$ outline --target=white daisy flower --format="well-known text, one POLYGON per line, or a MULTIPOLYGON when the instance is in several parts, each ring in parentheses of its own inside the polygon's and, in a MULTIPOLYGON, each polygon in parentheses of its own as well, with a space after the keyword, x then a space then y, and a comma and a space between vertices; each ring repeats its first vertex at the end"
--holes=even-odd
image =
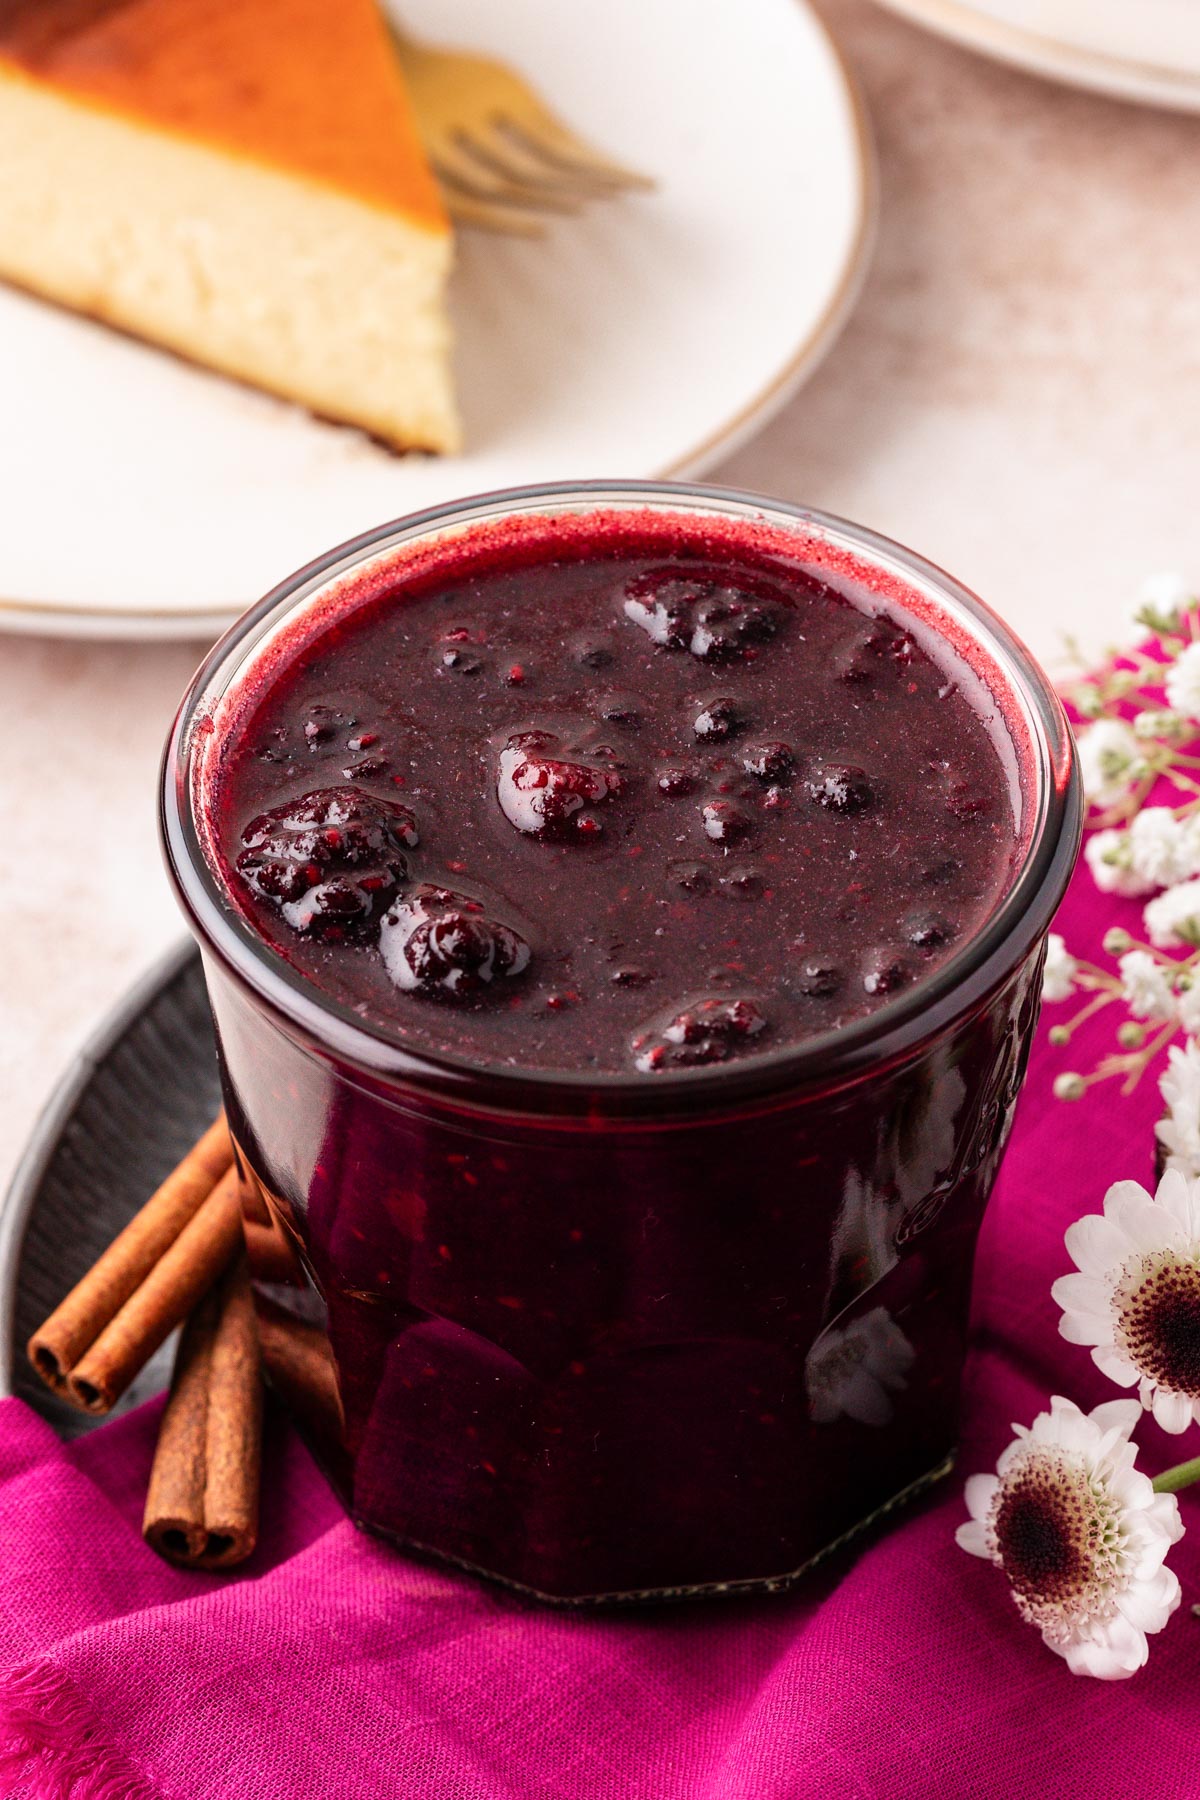
POLYGON ((1050 933, 1047 939, 1047 948, 1043 976, 1042 997, 1044 1001, 1052 1003, 1064 1001, 1074 993, 1077 961, 1067 950, 1064 940, 1060 934, 1050 933))
POLYGON ((1164 685, 1168 702, 1172 710, 1191 720, 1200 719, 1200 642, 1192 642, 1185 646, 1167 670, 1164 685))
POLYGON ((1200 945, 1200 880, 1193 879, 1173 886, 1147 903, 1143 914, 1146 930, 1151 943, 1162 950, 1187 946, 1194 948, 1200 945))
POLYGON ((1106 829, 1093 833, 1085 844, 1084 855, 1096 885, 1103 892, 1109 892, 1126 897, 1138 897, 1153 891, 1153 885, 1133 870, 1130 836, 1128 830, 1106 829))
POLYGON ((828 1423, 844 1415, 864 1425, 885 1426, 894 1417, 893 1395, 906 1390, 908 1373, 916 1356, 912 1345, 884 1307, 877 1307, 842 1329, 831 1327, 822 1333, 808 1354, 805 1373, 810 1415, 816 1424, 828 1423))
POLYGON ((1140 586, 1133 622, 1157 633, 1178 631, 1184 614, 1191 606, 1194 596, 1184 576, 1178 570, 1165 570, 1147 577, 1140 586))
POLYGON ((1153 887, 1167 887, 1183 881, 1195 872, 1194 846, 1190 835, 1171 809, 1166 807, 1146 807, 1138 813, 1129 826, 1129 850, 1131 867, 1136 875, 1153 887))
POLYGON ((1177 1002, 1168 973, 1148 951, 1132 950, 1119 957, 1118 966, 1124 999, 1133 1017, 1163 1022, 1177 1015, 1177 1002))
POLYGON ((966 1482, 965 1497, 971 1519, 956 1531, 958 1545, 1002 1568, 1022 1618, 1038 1627, 1047 1646, 1065 1659, 1072 1672, 1109 1680, 1124 1678, 1143 1666, 1148 1656, 1147 1635, 1160 1631, 1181 1600, 1178 1579, 1165 1566, 1166 1552, 1184 1533, 1174 1495, 1155 1495, 1150 1478, 1135 1469, 1136 1449, 1128 1440, 1140 1414, 1136 1402, 1119 1400, 1100 1405, 1089 1416, 1069 1401, 1056 1396, 1028 1430, 1014 1424, 1017 1437, 999 1459, 996 1475, 975 1475, 966 1482))
MULTIPOLYGON (((1190 1040, 1186 1047, 1172 1046, 1168 1053, 1168 1065, 1160 1079, 1160 1088, 1167 1114, 1156 1124, 1156 1136, 1166 1155, 1166 1168, 1175 1170, 1189 1180, 1200 1178, 1200 1047, 1190 1040)), ((1188 994, 1200 994, 1199 983, 1188 994)))
POLYGON ((1141 748, 1130 726, 1119 719, 1103 718, 1078 730, 1077 739, 1080 766, 1086 795, 1091 803, 1102 808, 1112 806, 1124 798, 1129 786, 1144 770, 1141 748))
POLYGON ((1080 1273, 1060 1277, 1051 1290, 1054 1301, 1064 1309, 1059 1332, 1070 1342, 1091 1346, 1093 1359, 1104 1374, 1122 1387, 1138 1386, 1140 1400, 1166 1432, 1178 1434, 1200 1413, 1200 1188, 1174 1169, 1163 1175, 1153 1199, 1136 1181, 1117 1182, 1106 1193, 1103 1214, 1085 1216, 1067 1229, 1065 1244, 1080 1273))

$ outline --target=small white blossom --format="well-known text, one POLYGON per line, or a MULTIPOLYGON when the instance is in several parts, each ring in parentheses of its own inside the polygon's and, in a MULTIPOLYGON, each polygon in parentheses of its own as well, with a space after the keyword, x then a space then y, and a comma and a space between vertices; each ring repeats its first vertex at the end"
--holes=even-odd
POLYGON ((1022 1618, 1038 1627, 1047 1646, 1065 1660, 1072 1672, 1110 1680, 1132 1675, 1148 1658, 1147 1635, 1162 1630, 1181 1598, 1178 1580, 1165 1566, 1166 1552, 1184 1533, 1175 1496, 1155 1494, 1150 1478, 1135 1468, 1136 1450, 1128 1439, 1141 1413, 1136 1402, 1117 1400, 1100 1405, 1089 1416, 1069 1401, 1057 1396, 1028 1430, 1014 1425, 1017 1436, 1000 1457, 996 1475, 975 1475, 966 1482, 965 1498, 971 1517, 955 1534, 961 1548, 1002 1568, 1022 1618))
POLYGON ((1067 1000, 1074 993, 1077 961, 1067 950, 1064 939, 1058 934, 1052 933, 1048 936, 1043 978, 1042 996, 1044 1001, 1053 1003, 1067 1000))
POLYGON ((879 1427, 890 1423, 894 1415, 893 1395, 905 1390, 915 1353, 912 1345, 885 1307, 876 1307, 844 1328, 829 1327, 816 1341, 807 1357, 805 1375, 810 1415, 815 1424, 829 1423, 843 1415, 865 1425, 879 1427))
POLYGON ((1185 646, 1167 670, 1164 685, 1170 708, 1190 720, 1200 720, 1200 642, 1192 642, 1185 646))
POLYGON ((1165 1021, 1176 1016, 1177 1004, 1168 973, 1148 951, 1133 950, 1119 957, 1118 966, 1124 998, 1131 1014, 1136 1018, 1160 1021, 1165 1021))
POLYGON ((1165 1431, 1180 1434, 1200 1412, 1200 1187, 1176 1170, 1166 1171, 1153 1198, 1135 1181, 1114 1183, 1105 1196, 1103 1214, 1086 1215, 1066 1231, 1066 1247, 1080 1272, 1057 1279, 1050 1292, 1063 1311, 1059 1332, 1070 1342, 1091 1346, 1093 1359, 1103 1373, 1123 1388, 1138 1385, 1140 1401, 1165 1431))
POLYGON ((1158 633, 1179 631, 1183 613, 1192 605, 1193 595, 1183 575, 1178 570, 1165 570, 1149 576, 1140 586, 1134 622, 1158 633))
POLYGON ((1153 886, 1166 887, 1184 880, 1195 872, 1192 841, 1170 807, 1146 807, 1136 815, 1129 828, 1129 854, 1134 873, 1153 886))
POLYGON ((1171 887, 1146 904, 1143 914, 1146 930, 1151 943, 1157 948, 1168 949, 1200 945, 1200 880, 1193 879, 1171 887))
POLYGON ((1129 785, 1143 773, 1144 765, 1140 746, 1130 726, 1119 719, 1103 718, 1080 729, 1077 734, 1080 767, 1087 799, 1097 807, 1108 808, 1125 798, 1129 785))
POLYGON ((1175 740, 1184 734, 1185 724, 1175 712, 1168 710, 1145 709, 1136 714, 1132 722, 1134 734, 1141 741, 1163 738, 1175 740))
MULTIPOLYGON (((1168 1055, 1168 1065, 1160 1079, 1160 1089, 1166 1108, 1166 1116, 1156 1124, 1156 1136, 1166 1155, 1166 1168, 1176 1170, 1191 1182, 1200 1177, 1200 1047, 1190 1040, 1185 1047, 1171 1046, 1168 1055)), ((1181 1019, 1184 1011, 1184 1002, 1192 995, 1200 995, 1200 982, 1181 999, 1181 1019)))
POLYGON ((1106 829, 1091 834, 1085 846, 1084 856, 1097 887, 1102 891, 1126 897, 1137 897, 1152 891, 1154 886, 1133 870, 1130 832, 1122 830, 1106 829))

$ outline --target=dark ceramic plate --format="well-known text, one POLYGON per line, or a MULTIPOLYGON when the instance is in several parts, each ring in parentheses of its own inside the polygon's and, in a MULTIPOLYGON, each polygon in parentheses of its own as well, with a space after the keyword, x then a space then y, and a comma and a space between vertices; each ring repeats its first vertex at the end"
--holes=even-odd
MULTIPOLYGON (((67 1438, 102 1422, 63 1404, 32 1374, 23 1351, 28 1337, 98 1256, 210 1122, 220 1101, 212 1031, 199 956, 189 941, 176 947, 147 973, 105 1021, 69 1067, 41 1117, 0 1210, 0 1394, 17 1393, 67 1438)), ((126 1411, 168 1384, 172 1347, 168 1343, 150 1362, 113 1411, 126 1411)))

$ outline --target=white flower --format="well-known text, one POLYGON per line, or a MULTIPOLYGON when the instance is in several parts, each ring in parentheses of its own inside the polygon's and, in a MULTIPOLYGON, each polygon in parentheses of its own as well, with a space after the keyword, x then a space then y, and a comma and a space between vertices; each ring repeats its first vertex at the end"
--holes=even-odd
POLYGON ((1143 916, 1150 942, 1159 949, 1200 946, 1200 880, 1193 879, 1171 887, 1145 905, 1143 916))
POLYGON ((996 1475, 975 1475, 966 1482, 965 1497, 971 1517, 955 1534, 960 1547, 1002 1568, 1021 1616, 1038 1627, 1047 1646, 1065 1659, 1072 1672, 1112 1680, 1131 1675, 1148 1660, 1147 1634, 1160 1631, 1181 1600, 1178 1580, 1165 1566, 1166 1552, 1184 1533, 1174 1495, 1155 1495, 1150 1479, 1135 1468, 1136 1448, 1127 1441, 1140 1413, 1135 1402, 1117 1400, 1100 1405, 1089 1416, 1069 1401, 1056 1396, 1028 1431, 1014 1424, 1017 1437, 999 1459, 996 1475))
POLYGON ((1129 850, 1131 867, 1136 875, 1153 887, 1166 887, 1184 880, 1197 871, 1192 836, 1169 807, 1146 807, 1136 815, 1129 828, 1129 850))
POLYGON ((1200 719, 1200 642, 1192 642, 1185 646, 1167 670, 1164 685, 1170 707, 1176 712, 1191 720, 1200 719))
POLYGON ((1178 570, 1167 570, 1151 575, 1143 581, 1139 590, 1134 622, 1156 632, 1175 632, 1179 630, 1182 616, 1191 606, 1194 596, 1184 576, 1178 570))
POLYGON ((810 1415, 816 1424, 829 1423, 843 1415, 865 1425, 884 1426, 894 1418, 893 1394, 904 1391, 915 1354, 913 1346, 885 1308, 878 1306, 842 1329, 831 1327, 824 1331, 809 1351, 805 1368, 810 1415))
POLYGON ((1097 887, 1103 892, 1109 892, 1128 897, 1137 897, 1152 891, 1153 885, 1133 871, 1130 832, 1114 829, 1105 829, 1091 834, 1085 846, 1084 855, 1097 887))
POLYGON ((1048 936, 1043 978, 1042 996, 1044 1001, 1054 1003, 1068 999, 1075 992, 1076 959, 1067 951, 1064 939, 1058 934, 1052 933, 1048 936))
POLYGON ((1121 956, 1118 963, 1124 998, 1132 1015, 1136 1018, 1165 1021, 1176 1016, 1177 1005, 1169 974, 1148 951, 1132 950, 1121 956))
POLYGON ((1136 714, 1132 722, 1134 732, 1139 741, 1161 738, 1176 739, 1184 735, 1185 727, 1178 714, 1170 710, 1143 709, 1136 714))
POLYGON ((1144 768, 1140 746, 1129 725, 1118 719, 1104 718, 1080 729, 1077 734, 1080 767, 1087 799, 1097 807, 1108 808, 1123 799, 1131 782, 1139 777, 1144 768))
MULTIPOLYGON (((1156 1124, 1156 1133, 1159 1143, 1166 1152, 1166 1168, 1176 1170, 1188 1180, 1200 1178, 1200 1048, 1190 1040, 1185 1047, 1171 1046, 1168 1055, 1168 1065, 1160 1079, 1160 1089, 1167 1111, 1166 1116, 1156 1124)), ((1199 983, 1188 994, 1200 994, 1199 983)))
POLYGON ((1121 1387, 1138 1385, 1141 1404, 1151 1409, 1158 1424, 1169 1433, 1181 1433, 1194 1417, 1200 1420, 1200 1188, 1174 1169, 1163 1175, 1153 1199, 1136 1181, 1117 1182, 1106 1193, 1103 1214, 1087 1215, 1067 1229, 1065 1244, 1080 1273, 1060 1277, 1051 1288, 1053 1300, 1064 1309, 1059 1332, 1070 1342, 1092 1346, 1092 1356, 1100 1370, 1121 1387))

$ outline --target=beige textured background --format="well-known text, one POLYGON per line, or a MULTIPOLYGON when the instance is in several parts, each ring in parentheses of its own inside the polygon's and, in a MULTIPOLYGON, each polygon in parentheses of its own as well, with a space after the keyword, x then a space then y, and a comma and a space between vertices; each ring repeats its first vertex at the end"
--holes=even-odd
MULTIPOLYGON (((883 199, 879 245, 858 311, 824 367, 780 418, 715 476, 855 516, 940 560, 1008 615, 1043 657, 1052 660, 1067 629, 1096 647, 1119 628, 1130 595, 1145 572, 1175 565, 1200 581, 1200 119, 1153 113, 1071 92, 973 59, 856 0, 828 0, 825 11, 860 76, 878 139, 883 199)), ((0 1180, 6 1180, 40 1104, 73 1048, 135 975, 182 930, 159 867, 154 818, 155 769, 167 724, 201 646, 94 646, 16 638, 0 640, 0 1180)))

